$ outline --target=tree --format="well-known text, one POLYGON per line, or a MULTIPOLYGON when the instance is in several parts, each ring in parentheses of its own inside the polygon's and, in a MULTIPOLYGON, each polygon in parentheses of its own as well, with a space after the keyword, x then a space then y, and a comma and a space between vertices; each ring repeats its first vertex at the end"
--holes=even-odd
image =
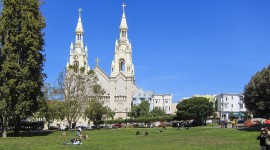
POLYGON ((55 99, 57 99, 61 101, 63 101, 63 113, 68 122, 69 126, 69 130, 72 126, 72 124, 76 124, 76 123, 80 117, 82 117, 89 103, 89 100, 96 99, 100 98, 100 95, 104 94, 104 90, 102 89, 100 85, 97 84, 98 79, 93 70, 82 72, 76 73, 72 67, 69 67, 72 69, 67 70, 66 73, 62 72, 59 75, 57 82, 58 82, 57 86, 54 87, 54 92, 56 96, 55 99))
POLYGON ((199 122, 199 124, 203 124, 207 117, 212 115, 214 112, 213 103, 208 100, 207 98, 203 97, 192 97, 192 98, 184 100, 178 103, 177 108, 177 116, 179 119, 188 120, 194 119, 195 120, 199 122))
POLYGON ((97 99, 90 99, 92 100, 88 101, 88 106, 85 110, 85 115, 90 121, 91 119, 96 126, 102 119, 102 116, 107 113, 107 108, 103 106, 103 104, 97 99))
POLYGON ((165 114, 165 113, 161 108, 157 107, 156 107, 151 111, 151 115, 154 117, 164 116, 165 114))
POLYGON ((259 116, 263 117, 268 119, 270 116, 269 117, 270 111, 270 64, 268 67, 263 69, 255 74, 251 79, 249 83, 245 86, 244 93, 244 102, 246 106, 246 108, 256 115, 259 116))
POLYGON ((47 107, 48 107, 46 112, 45 112, 44 116, 48 125, 48 129, 49 128, 51 123, 55 120, 64 120, 65 116, 63 112, 64 112, 64 108, 63 101, 53 100, 47 100, 46 103, 47 103, 47 107))
POLYGON ((109 118, 114 119, 115 113, 115 112, 110 109, 112 108, 107 107, 106 110, 107 108, 106 114, 107 118, 109 118))
POLYGON ((44 77, 46 76, 42 73, 45 59, 43 52, 44 52, 44 34, 42 31, 45 26, 45 22, 40 11, 40 6, 41 4, 39 0, 29 0, 25 1, 17 0, 2 0, 2 10, 0 18, 0 115, 1 113, 0 119, 2 123, 2 129, 1 131, 2 137, 6 137, 6 129, 9 119, 13 118, 15 126, 15 135, 19 135, 20 120, 25 118, 31 115, 38 110, 40 102, 44 101, 42 89, 44 77))
POLYGON ((139 117, 146 117, 150 116, 149 108, 150 104, 148 101, 145 100, 143 101, 137 106, 136 105, 131 107, 131 112, 129 114, 130 117, 138 118, 139 117))

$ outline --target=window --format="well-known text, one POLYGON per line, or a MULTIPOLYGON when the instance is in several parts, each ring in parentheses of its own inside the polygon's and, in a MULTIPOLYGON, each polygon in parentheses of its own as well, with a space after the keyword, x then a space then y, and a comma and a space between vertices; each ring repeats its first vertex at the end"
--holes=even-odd
POLYGON ((121 59, 120 61, 119 59, 119 71, 124 71, 125 69, 125 60, 121 59))
POLYGON ((242 96, 240 96, 240 100, 243 101, 244 99, 244 97, 242 96))
POLYGON ((243 104, 239 104, 240 106, 239 105, 240 109, 243 109, 243 104))
POLYGON ((233 104, 231 104, 231 107, 233 107, 233 104))
POLYGON ((126 31, 122 31, 122 37, 125 38, 126 36, 126 31))
POLYGON ((77 73, 78 73, 79 66, 79 62, 75 61, 74 64, 74 72, 77 73))
POLYGON ((227 104, 224 104, 224 108, 227 108, 227 104))

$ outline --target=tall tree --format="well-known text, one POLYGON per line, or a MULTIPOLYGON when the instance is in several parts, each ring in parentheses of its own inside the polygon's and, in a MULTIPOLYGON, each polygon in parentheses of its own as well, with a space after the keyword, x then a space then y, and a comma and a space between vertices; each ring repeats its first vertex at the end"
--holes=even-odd
POLYGON ((2 10, 0 18, 0 109, 2 125, 2 137, 6 137, 6 128, 8 125, 9 118, 14 118, 15 130, 15 134, 19 135, 20 120, 33 114, 32 113, 37 111, 38 107, 39 101, 44 101, 42 89, 41 90, 45 76, 43 69, 45 58, 43 53, 44 51, 44 34, 42 31, 45 26, 45 22, 40 10, 41 1, 37 0, 2 0, 2 10))
POLYGON ((97 83, 98 79, 93 70, 87 71, 82 71, 79 73, 75 73, 74 69, 71 69, 74 67, 68 67, 71 68, 65 72, 67 73, 61 72, 59 75, 58 79, 58 83, 56 87, 54 87, 54 90, 56 94, 55 100, 56 99, 63 101, 63 113, 68 122, 69 126, 69 130, 72 126, 72 124, 76 124, 79 118, 83 116, 85 110, 88 106, 88 102, 90 98, 95 99, 100 98, 98 97, 104 93, 102 88, 97 83))
POLYGON ((270 64, 268 67, 261 70, 261 71, 256 73, 251 79, 249 83, 245 86, 244 95, 244 102, 247 108, 253 113, 258 116, 263 117, 268 119, 270 116, 269 117, 270 111, 270 64))
POLYGON ((178 103, 177 108, 177 116, 179 119, 188 120, 193 119, 199 122, 199 124, 203 124, 207 117, 212 115, 214 112, 213 103, 208 101, 210 100, 204 97, 192 97, 192 98, 184 100, 178 103))

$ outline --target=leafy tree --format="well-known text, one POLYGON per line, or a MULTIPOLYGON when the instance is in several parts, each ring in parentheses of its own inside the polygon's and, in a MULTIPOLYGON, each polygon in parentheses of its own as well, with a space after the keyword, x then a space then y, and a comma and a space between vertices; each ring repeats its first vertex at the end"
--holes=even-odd
POLYGON ((38 104, 44 102, 43 93, 41 89, 43 85, 43 81, 45 77, 45 73, 42 73, 45 59, 43 52, 44 52, 44 34, 42 31, 45 26, 45 22, 40 10, 41 1, 37 0, 2 0, 2 9, 0 17, 0 115, 0 119, 2 123, 2 129, 1 131, 2 137, 6 137, 6 127, 8 126, 8 122, 11 117, 14 121, 15 127, 15 135, 19 135, 20 120, 30 116, 40 108, 38 104))
POLYGON ((177 117, 180 119, 186 120, 190 120, 193 119, 197 121, 201 124, 203 125, 203 123, 206 119, 207 117, 212 115, 214 112, 213 103, 208 100, 207 98, 203 97, 192 97, 192 98, 184 100, 178 103, 177 108, 177 117))
MULTIPOLYGON (((100 95, 104 94, 104 90, 102 89, 100 85, 97 84, 98 79, 94 72, 95 71, 89 70, 91 71, 77 73, 72 69, 68 69, 65 74, 62 72, 59 74, 57 87, 56 85, 54 88, 54 92, 56 96, 55 99, 57 99, 61 101, 63 101, 63 113, 68 122, 69 126, 68 126, 70 130, 72 124, 76 124, 79 118, 83 116, 85 112, 86 108, 87 110, 89 106, 89 100, 93 100, 94 99, 96 100, 100 98, 100 95)), ((95 107, 99 108, 98 105, 95 107)), ((90 108, 95 108, 94 106, 90 108)), ((96 104, 98 103, 93 103, 96 104)))
POLYGON ((48 106, 47 110, 44 115, 45 118, 47 123, 48 123, 48 128, 49 128, 51 123, 56 120, 64 120, 65 116, 63 112, 64 112, 64 108, 63 101, 53 100, 48 100, 46 101, 47 105, 47 108, 48 106))
POLYGON ((146 117, 150 116, 149 108, 150 104, 148 101, 145 100, 143 101, 137 106, 136 105, 131 107, 131 111, 128 115, 131 117, 137 118, 140 117, 146 117))
POLYGON ((91 119, 96 126, 102 119, 102 116, 107 113, 107 108, 103 106, 103 105, 99 100, 95 99, 92 98, 88 103, 88 107, 85 110, 85 115, 90 121, 91 119))
POLYGON ((161 108, 157 107, 155 107, 151 112, 151 116, 155 117, 164 116, 165 114, 165 113, 161 108))
POLYGON ((115 113, 115 112, 110 109, 112 108, 106 107, 106 116, 109 118, 114 119, 115 113))
POLYGON ((131 107, 131 111, 129 113, 128 111, 128 116, 135 118, 136 118, 140 117, 139 112, 139 106, 135 105, 131 107))
POLYGON ((268 67, 263 69, 259 72, 256 73, 251 79, 249 83, 245 86, 244 95, 244 102, 248 110, 249 110, 254 113, 255 113, 255 115, 267 118, 269 118, 270 110, 270 64, 268 67))

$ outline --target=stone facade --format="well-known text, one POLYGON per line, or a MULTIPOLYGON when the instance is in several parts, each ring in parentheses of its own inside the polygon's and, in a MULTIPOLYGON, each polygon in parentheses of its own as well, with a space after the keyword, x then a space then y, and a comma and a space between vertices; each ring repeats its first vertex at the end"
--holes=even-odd
MULTIPOLYGON (((135 73, 134 66, 132 60, 132 47, 129 41, 128 36, 128 28, 124 9, 125 5, 123 3, 123 12, 120 25, 120 35, 119 39, 115 43, 114 54, 114 58, 111 64, 111 73, 109 77, 98 65, 98 57, 97 60, 97 66, 93 69, 99 79, 98 84, 100 84, 106 92, 102 99, 104 105, 110 107, 116 113, 115 118, 126 118, 127 112, 131 111, 132 96, 140 89, 136 86, 134 77, 135 73)), ((88 51, 86 46, 84 46, 83 37, 84 30, 83 29, 81 16, 81 12, 79 9, 79 17, 77 25, 75 32, 76 35, 75 40, 75 44, 71 43, 70 52, 69 63, 67 63, 67 67, 72 66, 77 66, 78 69, 84 68, 86 70, 90 70, 90 67, 88 65, 88 51)))

